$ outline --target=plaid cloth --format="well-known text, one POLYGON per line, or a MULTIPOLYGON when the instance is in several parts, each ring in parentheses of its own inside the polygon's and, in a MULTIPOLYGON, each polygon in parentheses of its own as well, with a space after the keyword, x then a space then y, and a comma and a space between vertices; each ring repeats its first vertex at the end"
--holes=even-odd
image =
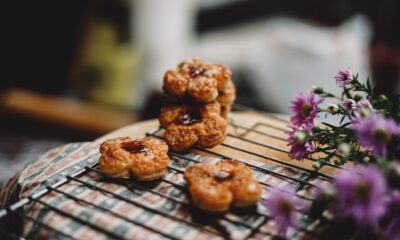
MULTIPOLYGON (((54 207, 100 227, 105 231, 129 239, 160 239, 164 237, 152 231, 131 223, 117 216, 118 214, 175 237, 189 239, 218 239, 218 236, 209 233, 182 222, 177 221, 120 200, 103 192, 92 189, 76 181, 69 181, 56 189, 106 209, 116 214, 111 214, 70 198, 63 194, 52 191, 42 196, 40 200, 54 207)), ((136 187, 133 180, 124 180, 116 181, 105 178, 100 174, 91 171, 79 177, 79 179, 112 192, 148 207, 190 222, 196 222, 205 228, 223 233, 234 239, 242 239, 253 232, 247 227, 230 222, 237 221, 260 230, 252 235, 252 239, 262 239, 269 235, 277 233, 273 221, 266 221, 265 217, 252 213, 256 211, 268 214, 268 211, 260 200, 256 209, 245 209, 243 214, 230 211, 223 216, 231 221, 196 211, 192 209, 185 189, 179 189, 165 182, 156 182, 142 185, 184 203, 179 203, 136 187)), ((29 165, 21 172, 6 182, 0 196, 0 206, 3 208, 18 200, 41 191, 50 185, 62 180, 66 177, 98 162, 99 156, 99 142, 70 143, 50 151, 37 161, 29 165)), ((41 204, 34 202, 25 206, 24 210, 27 215, 77 239, 108 239, 113 237, 53 211, 41 204)), ((58 232, 46 229, 25 218, 22 223, 23 227, 23 236, 29 239, 33 238, 60 239, 65 237, 58 232)), ((287 187, 299 189, 299 183, 259 171, 254 171, 255 177, 259 180, 275 187, 287 187)), ((253 162, 251 163, 264 169, 299 179, 310 179, 308 174, 294 169, 253 162)), ((181 173, 170 171, 164 178, 183 187, 185 183, 181 173)), ((190 153, 184 156, 204 162, 215 162, 221 160, 215 157, 190 153)), ((171 166, 183 170, 191 163, 184 158, 172 161, 171 166)), ((297 194, 307 196, 311 190, 306 186, 297 194)), ((268 198, 269 188, 264 187, 262 198, 268 198)), ((325 180, 318 178, 313 178, 310 182, 317 184, 325 180)), ((291 235, 297 234, 293 230, 291 235)), ((305 200, 305 204, 310 203, 305 200)))

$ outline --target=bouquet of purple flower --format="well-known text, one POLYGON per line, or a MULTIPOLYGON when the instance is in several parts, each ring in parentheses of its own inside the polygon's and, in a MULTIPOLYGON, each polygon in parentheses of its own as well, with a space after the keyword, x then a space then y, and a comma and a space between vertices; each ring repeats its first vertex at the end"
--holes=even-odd
POLYGON ((309 221, 311 222, 317 219, 324 219, 327 224, 323 224, 319 233, 320 239, 400 239, 400 192, 387 185, 387 180, 383 172, 374 165, 368 164, 369 165, 360 166, 341 171, 335 178, 332 184, 327 184, 316 190, 313 196, 315 199, 308 210, 309 221))
POLYGON ((313 166, 318 170, 327 163, 333 163, 337 165, 342 165, 348 161, 365 162, 375 162, 379 160, 394 160, 400 158, 400 96, 396 96, 391 102, 385 95, 375 96, 372 86, 368 78, 366 84, 360 82, 357 75, 352 74, 348 68, 340 68, 335 77, 337 85, 343 90, 340 96, 326 92, 320 87, 315 87, 309 93, 300 93, 292 102, 290 109, 293 113, 290 126, 291 131, 287 132, 289 141, 290 151, 294 158, 300 160, 306 157, 311 157, 313 153, 322 153, 324 157, 319 157, 313 166), (325 118, 335 115, 340 117, 340 124, 336 126, 327 123, 315 124, 315 120, 319 113, 325 113, 325 118), (327 99, 332 99, 325 109, 321 109, 320 105, 327 99))
POLYGON ((319 186, 313 193, 313 201, 307 206, 302 205, 295 197, 295 193, 281 189, 272 195, 265 204, 281 235, 285 235, 288 228, 297 228, 301 225, 297 215, 299 209, 306 214, 307 218, 302 220, 311 224, 317 219, 321 228, 316 238, 321 239, 400 239, 400 99, 400 95, 390 99, 384 95, 375 96, 373 85, 368 79, 365 84, 359 81, 358 74, 354 74, 347 68, 339 68, 335 77, 337 86, 343 90, 340 96, 325 91, 320 87, 314 87, 310 92, 298 94, 292 102, 290 109, 293 114, 289 126, 291 130, 287 132, 291 155, 296 159, 311 158, 315 160, 313 167, 317 171, 327 164, 343 165, 348 162, 352 162, 351 167, 343 168, 334 178, 332 182, 323 186, 319 186), (326 118, 333 116, 339 116, 338 124, 316 123, 316 119, 320 114, 326 118), (330 101, 323 110, 321 106, 326 99, 330 101))

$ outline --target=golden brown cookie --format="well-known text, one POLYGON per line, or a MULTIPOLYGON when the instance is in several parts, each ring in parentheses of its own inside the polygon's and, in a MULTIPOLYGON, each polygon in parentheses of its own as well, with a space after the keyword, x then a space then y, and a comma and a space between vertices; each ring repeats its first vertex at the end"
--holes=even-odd
POLYGON ((164 76, 163 87, 164 90, 167 95, 173 98, 180 98, 188 95, 195 100, 199 102, 209 102, 213 101, 218 97, 218 93, 224 89, 230 81, 232 73, 229 68, 219 64, 211 64, 195 59, 184 61, 178 65, 177 69, 167 71, 164 76))
POLYGON ((161 126, 166 129, 165 136, 165 140, 170 148, 174 151, 181 152, 189 149, 194 145, 206 148, 210 148, 222 143, 226 136, 227 126, 227 121, 221 115, 221 108, 218 102, 215 101, 207 104, 189 105, 180 104, 182 105, 167 106, 161 109, 161 113, 159 119, 161 126))
POLYGON ((221 106, 221 116, 228 121, 228 119, 230 111, 231 113, 232 105, 224 105, 226 106, 221 106))
POLYGON ((194 164, 189 166, 184 173, 184 178, 187 182, 189 191, 191 195, 191 200, 194 205, 202 210, 214 212, 222 212, 228 210, 231 205, 241 207, 250 206, 256 204, 261 195, 261 187, 257 180, 254 177, 252 172, 245 164, 232 160, 225 160, 214 164, 194 164))
POLYGON ((219 91, 219 96, 218 94, 217 100, 221 105, 222 106, 232 105, 236 97, 236 88, 233 82, 231 80, 223 90, 219 91))
POLYGON ((221 107, 221 116, 222 116, 226 119, 228 119, 228 115, 232 108, 232 105, 236 97, 236 88, 233 82, 231 80, 227 85, 225 89, 219 92, 219 96, 217 97, 217 101, 220 103, 221 107))
POLYGON ((100 145, 100 155, 99 165, 102 171, 109 177, 122 178, 128 178, 132 176, 142 181, 149 181, 157 179, 165 175, 167 167, 170 161, 167 153, 168 147, 164 141, 155 138, 147 137, 140 139, 133 139, 129 137, 121 137, 107 140, 100 145))

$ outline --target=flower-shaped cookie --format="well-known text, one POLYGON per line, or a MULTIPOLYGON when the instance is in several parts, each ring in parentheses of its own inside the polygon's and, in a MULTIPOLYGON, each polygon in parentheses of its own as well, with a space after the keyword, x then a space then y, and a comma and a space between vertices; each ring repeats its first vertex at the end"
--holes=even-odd
POLYGON ((219 94, 217 98, 217 100, 221 105, 222 106, 232 105, 236 97, 236 88, 233 82, 231 80, 227 85, 225 89, 219 92, 219 94))
POLYGON ((163 89, 167 95, 173 98, 180 98, 188 95, 198 102, 209 102, 213 101, 218 97, 218 93, 224 89, 230 81, 232 73, 228 68, 222 65, 206 63, 200 60, 192 59, 194 60, 188 60, 183 62, 178 65, 177 69, 167 71, 164 76, 163 89))
POLYGON ((206 148, 210 148, 220 144, 225 139, 227 128, 227 121, 221 115, 221 105, 215 101, 210 103, 194 105, 181 105, 167 106, 161 109, 161 113, 159 119, 161 126, 166 129, 165 136, 165 140, 170 148, 174 151, 179 152, 187 150, 196 144, 199 146, 206 148))
POLYGON ((222 212, 228 210, 231 205, 241 207, 250 206, 256 204, 261 195, 261 187, 257 180, 254 177, 252 172, 245 164, 232 160, 224 160, 214 164, 194 164, 189 166, 184 173, 184 178, 188 184, 188 189, 191 195, 191 200, 194 205, 202 210, 214 212, 222 212))
POLYGON ((233 103, 236 97, 236 88, 233 82, 231 80, 227 85, 225 89, 219 92, 219 96, 217 97, 217 101, 220 103, 221 107, 221 116, 223 116, 226 120, 228 117, 228 115, 231 110, 232 106, 233 103))
POLYGON ((163 176, 170 161, 167 153, 168 147, 164 141, 154 138, 148 137, 141 139, 133 139, 129 137, 121 137, 107 140, 100 145, 100 155, 99 165, 104 174, 111 177, 122 178, 128 178, 132 176, 142 181, 149 181, 157 179, 163 176))

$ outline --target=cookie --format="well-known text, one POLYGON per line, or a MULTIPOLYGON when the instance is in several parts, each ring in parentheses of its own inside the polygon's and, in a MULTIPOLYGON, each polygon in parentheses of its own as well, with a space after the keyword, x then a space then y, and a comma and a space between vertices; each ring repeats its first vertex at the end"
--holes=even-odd
POLYGON ((222 116, 226 119, 228 119, 228 115, 232 108, 232 105, 236 97, 236 88, 233 82, 229 82, 224 90, 223 90, 219 92, 219 96, 217 97, 217 101, 220 103, 221 107, 221 116, 222 116))
POLYGON ((236 88, 233 82, 231 80, 223 90, 219 91, 219 96, 218 94, 217 100, 221 105, 222 106, 231 106, 233 103, 236 97, 236 88))
POLYGON ((221 105, 215 101, 210 103, 204 104, 191 105, 183 104, 168 106, 161 109, 161 113, 159 119, 161 125, 165 130, 165 140, 168 145, 173 151, 178 152, 186 151, 195 145, 206 148, 210 148, 222 143, 226 136, 227 128, 227 120, 221 116, 221 105))
POLYGON ((140 139, 133 139, 129 137, 121 137, 107 140, 100 145, 100 155, 99 165, 104 174, 110 177, 121 178, 128 178, 131 176, 141 181, 149 181, 157 179, 165 175, 167 166, 169 165, 170 160, 167 153, 168 147, 164 141, 155 138, 147 137, 140 139))
POLYGON ((257 180, 254 177, 252 172, 245 164, 232 160, 226 160, 213 164, 194 164, 189 166, 184 173, 184 179, 186 180, 193 205, 203 210, 213 212, 220 212, 227 211, 231 206, 244 207, 250 206, 256 204, 261 195, 261 187, 257 180))
POLYGON ((221 106, 221 115, 224 119, 229 120, 229 113, 231 112, 232 106, 233 105, 227 105, 225 106, 221 106))
POLYGON ((224 90, 231 79, 232 74, 229 68, 219 64, 211 64, 195 59, 184 61, 178 65, 176 69, 170 70, 167 71, 164 76, 163 85, 164 92, 169 96, 173 98, 181 98, 187 95, 198 102, 204 103, 214 101, 218 96, 219 91, 224 90))

